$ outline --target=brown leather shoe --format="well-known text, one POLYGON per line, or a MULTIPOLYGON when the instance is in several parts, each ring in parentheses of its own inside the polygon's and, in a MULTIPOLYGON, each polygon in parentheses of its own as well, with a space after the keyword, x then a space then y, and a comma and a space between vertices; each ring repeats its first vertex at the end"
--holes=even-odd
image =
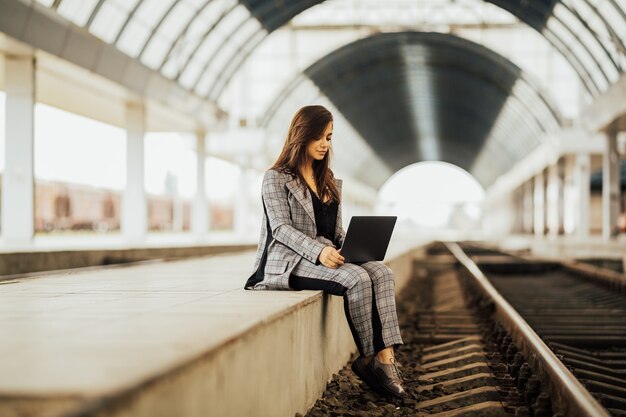
POLYGON ((401 373, 397 367, 395 362, 395 358, 391 358, 392 364, 386 364, 379 361, 375 355, 374 358, 367 367, 369 368, 376 379, 376 383, 381 393, 398 398, 405 397, 406 393, 402 385, 401 373))
POLYGON ((363 357, 359 356, 351 365, 352 371, 364 382, 374 390, 378 393, 377 379, 363 357))

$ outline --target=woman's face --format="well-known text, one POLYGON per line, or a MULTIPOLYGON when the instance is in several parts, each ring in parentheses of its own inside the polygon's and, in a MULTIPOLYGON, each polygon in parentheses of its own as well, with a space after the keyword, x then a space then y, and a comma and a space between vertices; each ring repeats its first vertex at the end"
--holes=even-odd
POLYGON ((332 138, 332 133, 333 125, 331 121, 327 126, 322 136, 316 139, 309 142, 307 146, 307 155, 309 159, 314 160, 321 160, 324 158, 330 147, 330 142, 332 138))

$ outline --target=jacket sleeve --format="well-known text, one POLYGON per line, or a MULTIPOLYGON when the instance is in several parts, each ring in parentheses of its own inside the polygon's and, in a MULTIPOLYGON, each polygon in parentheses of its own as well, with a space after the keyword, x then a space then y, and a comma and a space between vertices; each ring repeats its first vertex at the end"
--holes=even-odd
POLYGON ((273 236, 276 240, 282 243, 313 263, 317 261, 321 251, 325 248, 324 244, 306 235, 294 227, 291 218, 291 212, 287 196, 287 191, 285 185, 285 175, 281 174, 274 170, 268 170, 263 178, 262 191, 262 197, 265 203, 268 217, 273 236))

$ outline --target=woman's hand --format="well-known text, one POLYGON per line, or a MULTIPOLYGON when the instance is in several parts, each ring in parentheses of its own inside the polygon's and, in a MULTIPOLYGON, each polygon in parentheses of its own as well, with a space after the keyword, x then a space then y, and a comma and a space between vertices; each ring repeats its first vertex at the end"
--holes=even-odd
POLYGON ((339 253, 341 252, 337 250, 332 246, 327 246, 320 252, 319 259, 322 264, 330 268, 336 268, 344 263, 345 258, 339 253))

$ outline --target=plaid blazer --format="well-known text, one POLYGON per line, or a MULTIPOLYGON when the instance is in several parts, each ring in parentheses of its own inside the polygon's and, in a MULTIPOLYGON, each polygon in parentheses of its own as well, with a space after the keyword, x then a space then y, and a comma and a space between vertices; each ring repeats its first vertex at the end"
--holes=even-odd
MULTIPOLYGON (((264 176, 262 184, 262 197, 265 204, 273 239, 269 242, 264 278, 260 283, 246 289, 279 290, 290 290, 289 283, 289 277, 296 264, 303 259, 312 263, 316 263, 319 255, 325 246, 342 247, 345 236, 345 232, 342 227, 342 206, 340 201, 337 212, 336 224, 333 242, 322 236, 317 236, 317 228, 312 200, 307 187, 296 177, 273 170, 268 170, 264 176)), ((264 251, 267 237, 267 219, 264 212, 261 231, 254 269, 257 269, 264 251)), ((334 179, 341 199, 341 192, 342 180, 334 179)))

